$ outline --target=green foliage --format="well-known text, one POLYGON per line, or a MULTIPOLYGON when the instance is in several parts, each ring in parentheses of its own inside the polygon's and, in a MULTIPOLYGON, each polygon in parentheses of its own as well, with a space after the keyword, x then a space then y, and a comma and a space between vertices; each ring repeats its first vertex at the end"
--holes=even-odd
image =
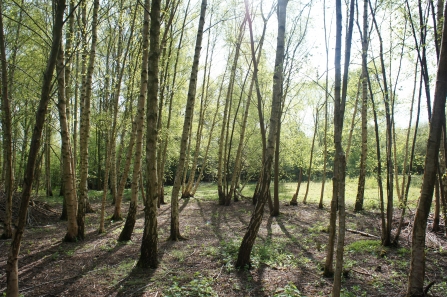
POLYGON ((360 240, 352 243, 347 246, 346 247, 346 251, 352 253, 376 253, 380 251, 381 249, 381 241, 379 240, 360 240))
POLYGON ((179 285, 175 280, 173 285, 168 289, 165 296, 170 297, 181 297, 185 296, 198 297, 213 297, 218 295, 214 290, 212 286, 214 282, 211 277, 205 277, 197 271, 194 275, 194 279, 188 283, 183 285, 179 285))
POLYGON ((304 297, 306 296, 302 295, 295 285, 291 282, 286 285, 286 286, 282 288, 278 288, 273 296, 276 297, 304 297))
POLYGON ((286 242, 277 240, 275 241, 267 240, 266 242, 255 244, 252 254, 252 261, 254 266, 258 265, 262 263, 266 264, 270 266, 279 267, 295 267, 299 259, 288 251, 286 246, 286 242))

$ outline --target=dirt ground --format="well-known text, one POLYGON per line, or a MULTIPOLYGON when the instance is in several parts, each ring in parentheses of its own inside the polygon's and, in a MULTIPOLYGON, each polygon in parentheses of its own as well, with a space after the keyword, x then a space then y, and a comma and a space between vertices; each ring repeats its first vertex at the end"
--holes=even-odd
MULTIPOLYGON (((216 201, 203 200, 199 197, 180 200, 181 217, 180 222, 182 235, 188 237, 186 241, 168 242, 170 210, 170 205, 162 205, 159 211, 159 254, 160 264, 157 269, 143 270, 136 267, 143 229, 143 210, 140 206, 132 242, 122 243, 116 241, 125 221, 107 221, 106 233, 97 234, 99 212, 86 215, 86 240, 75 243, 67 243, 60 241, 65 234, 66 222, 59 221, 60 205, 54 204, 50 206, 37 202, 45 211, 33 211, 34 220, 25 232, 19 258, 19 281, 20 293, 24 296, 330 296, 332 279, 324 278, 321 270, 325 257, 327 235, 328 210, 319 210, 317 206, 312 204, 293 206, 281 205, 281 216, 272 219, 266 212, 252 255, 253 265, 252 269, 237 271, 233 266, 239 245, 250 219, 252 206, 249 200, 233 203, 230 207, 218 206, 216 201)), ((378 239, 350 232, 346 232, 345 259, 345 276, 342 283, 344 296, 403 296, 406 289, 410 252, 409 244, 411 224, 407 224, 402 233, 399 248, 382 248, 378 239)), ((447 241, 443 231, 437 234, 428 233, 426 283, 435 282, 429 293, 433 296, 447 296, 447 241)), ((358 214, 348 211, 346 224, 349 229, 380 236, 380 226, 378 214, 373 212, 358 214)), ((10 240, 2 240, 0 244, 0 295, 5 291, 6 283, 5 269, 10 240)), ((91 201, 94 209, 99 210, 99 201, 91 201)), ((107 212, 110 218, 114 206, 107 206, 107 212)), ((128 208, 128 201, 122 207, 124 215, 128 208)))

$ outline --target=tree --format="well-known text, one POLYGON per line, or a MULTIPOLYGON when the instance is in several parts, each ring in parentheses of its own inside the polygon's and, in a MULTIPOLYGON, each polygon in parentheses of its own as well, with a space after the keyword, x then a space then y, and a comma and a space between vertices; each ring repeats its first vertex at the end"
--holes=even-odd
MULTIPOLYGON (((146 123, 147 127, 146 136, 146 171, 147 173, 146 196, 144 200, 145 208, 145 216, 140 258, 137 265, 143 268, 156 268, 158 265, 158 241, 157 218, 157 207, 159 191, 158 185, 157 164, 157 149, 158 133, 157 128, 158 106, 159 76, 160 40, 160 24, 161 0, 152 0, 151 6, 149 34, 150 42, 149 48, 147 82, 147 106, 146 123)), ((146 4, 149 4, 147 0, 146 4)))
POLYGON ((200 55, 205 17, 207 2, 206 0, 202 0, 201 4, 201 8, 194 55, 188 91, 185 115, 180 145, 180 150, 179 159, 173 185, 171 200, 171 220, 170 235, 169 239, 176 241, 184 238, 180 235, 179 224, 179 219, 178 198, 180 190, 182 174, 185 169, 186 150, 188 141, 189 133, 191 129, 192 121, 192 117, 194 110, 194 105, 196 93, 197 77, 200 55))
POLYGON ((361 111, 362 125, 362 145, 360 165, 360 169, 357 194, 355 206, 354 210, 358 212, 363 210, 364 192, 365 188, 366 172, 366 161, 368 148, 367 143, 367 88, 368 84, 367 75, 367 61, 368 39, 368 1, 364 0, 363 21, 363 31, 361 35, 362 39, 362 107, 361 111))
POLYGON ((5 239, 12 238, 12 201, 14 182, 14 177, 12 155, 12 132, 11 111, 8 88, 8 75, 7 64, 3 23, 3 1, 0 1, 0 48, 1 70, 1 81, 2 85, 1 96, 2 125, 3 137, 3 162, 2 167, 5 173, 4 178, 5 186, 6 202, 5 206, 6 212, 6 217, 4 223, 4 231, 0 238, 5 239))
POLYGON ((64 238, 65 241, 74 242, 77 240, 78 230, 78 226, 76 218, 77 206, 77 199, 74 174, 75 176, 75 170, 73 166, 74 162, 73 160, 72 149, 70 141, 69 128, 67 117, 67 105, 65 93, 66 89, 65 81, 64 56, 64 50, 61 42, 58 54, 56 68, 57 72, 58 90, 58 106, 62 145, 61 150, 62 158, 63 178, 64 198, 66 206, 68 223, 67 233, 64 238))
MULTIPOLYGON (((263 162, 261 177, 260 189, 259 193, 261 194, 257 202, 248 227, 240 246, 237 259, 236 266, 242 268, 250 265, 250 255, 262 220, 265 204, 267 200, 270 189, 271 172, 275 148, 277 134, 280 117, 280 103, 282 99, 283 68, 284 54, 285 31, 287 0, 279 0, 277 8, 278 22, 278 30, 275 63, 275 69, 273 79, 273 94, 270 121, 267 145, 263 162)), ((248 12, 248 5, 247 0, 245 0, 246 15, 250 31, 251 46, 253 63, 255 64, 255 60, 253 38, 252 21, 248 12)), ((257 68, 256 66, 254 75, 256 75, 257 68)))
POLYGON ((25 170, 25 177, 24 181, 16 231, 14 234, 8 254, 6 269, 7 283, 6 296, 19 296, 18 279, 18 256, 26 222, 27 210, 31 196, 31 192, 34 175, 37 156, 40 148, 43 127, 45 122, 47 107, 50 100, 51 87, 53 75, 55 69, 57 56, 62 37, 63 18, 65 9, 65 0, 57 0, 55 3, 55 14, 53 26, 52 39, 51 47, 45 71, 43 77, 42 86, 39 104, 36 113, 36 119, 33 131, 26 169, 25 170))
MULTIPOLYGON (((146 98, 148 94, 148 70, 149 48, 149 1, 145 1, 144 6, 144 16, 142 34, 142 47, 143 45, 141 68, 140 86, 137 113, 133 126, 135 127, 136 134, 135 139, 135 154, 132 178, 131 187, 131 200, 125 223, 118 240, 121 241, 127 241, 131 239, 136 219, 138 190, 140 174, 142 163, 143 137, 144 131, 144 121, 146 98)), ((130 160, 129 151, 126 159, 130 160)))
POLYGON ((82 54, 82 74, 84 74, 82 79, 81 100, 81 116, 80 139, 80 178, 79 187, 80 193, 78 203, 78 211, 77 215, 78 227, 78 239, 84 239, 85 233, 85 220, 86 204, 88 200, 88 186, 87 181, 89 165, 88 143, 90 132, 90 103, 92 94, 92 79, 94 67, 96 50, 99 0, 95 0, 93 4, 92 27, 91 42, 90 51, 88 51, 86 41, 87 38, 86 33, 86 8, 86 1, 85 0, 81 3, 82 13, 82 26, 84 42, 84 50, 82 54))
MULTIPOLYGON (((445 82, 447 79, 447 25, 445 21, 443 25, 442 39, 439 58, 433 106, 433 111, 431 119, 429 135, 425 160, 425 165, 424 176, 414 222, 412 238, 411 260, 408 286, 407 291, 407 296, 425 296, 424 286, 425 266, 425 243, 427 219, 430 211, 436 178, 439 152, 442 130, 442 125, 445 120, 445 107, 447 92, 447 85, 445 82)), ((444 9, 444 18, 447 18, 447 5, 444 9)))

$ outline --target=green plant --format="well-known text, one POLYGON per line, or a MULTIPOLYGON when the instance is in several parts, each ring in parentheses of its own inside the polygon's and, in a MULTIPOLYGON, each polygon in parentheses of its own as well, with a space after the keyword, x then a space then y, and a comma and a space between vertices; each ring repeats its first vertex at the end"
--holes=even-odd
POLYGON ((213 297, 218 295, 212 287, 213 281, 212 277, 203 277, 200 273, 196 272, 193 280, 186 284, 181 286, 175 281, 171 287, 167 289, 166 297, 181 297, 185 296, 204 297, 213 297))
POLYGON ((278 288, 273 296, 276 297, 304 297, 301 293, 293 283, 289 282, 286 286, 282 288, 278 288))
POLYGON ((356 253, 376 253, 380 252, 381 248, 381 241, 379 240, 360 240, 352 243, 347 246, 346 249, 347 252, 356 253))

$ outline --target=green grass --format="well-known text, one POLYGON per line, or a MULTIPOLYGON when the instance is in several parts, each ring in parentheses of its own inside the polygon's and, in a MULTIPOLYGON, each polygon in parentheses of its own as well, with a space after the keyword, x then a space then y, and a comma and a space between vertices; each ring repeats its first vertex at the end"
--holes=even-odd
POLYGON ((358 240, 346 246, 346 250, 347 252, 358 253, 372 253, 372 254, 377 252, 380 251, 381 247, 381 241, 379 240, 358 240))
MULTIPOLYGON (((364 207, 368 210, 378 210, 380 206, 379 193, 379 189, 377 183, 376 178, 372 177, 367 177, 365 187, 365 194, 364 207)), ((408 200, 408 204, 412 208, 416 206, 420 191, 422 180, 422 176, 413 176, 411 183, 408 200)), ((354 206, 357 193, 357 188, 358 178, 347 178, 345 196, 347 206, 354 206)), ((281 182, 279 189, 280 194, 279 196, 281 201, 285 202, 289 202, 295 193, 297 185, 297 183, 287 182, 281 182)), ((321 181, 311 181, 309 185, 309 190, 307 198, 308 203, 318 204, 320 199, 322 183, 321 181)), ((328 206, 329 205, 332 197, 332 181, 327 178, 325 185, 323 200, 323 205, 328 206)), ((307 185, 307 181, 302 181, 298 197, 298 202, 302 202, 305 195, 307 185)), ((248 184, 243 191, 243 195, 246 196, 251 197, 255 189, 256 184, 248 184)), ((394 188, 394 193, 395 205, 398 205, 398 199, 396 190, 394 188)), ((402 177, 399 175, 399 183, 402 183, 402 177)), ((202 184, 197 191, 200 192, 202 188, 202 184)), ((384 188, 384 195, 386 195, 386 188, 384 188)), ((382 186, 386 187, 385 181, 382 186)))
MULTIPOLYGON (((365 210, 380 210, 379 192, 376 177, 366 177, 364 206, 365 210)), ((218 200, 217 183, 206 183, 202 182, 199 187, 194 197, 201 200, 218 200)), ((280 182, 279 189, 279 196, 281 203, 288 203, 296 192, 297 182, 280 182)), ((416 207, 422 181, 422 176, 412 176, 412 180, 408 198, 408 204, 410 208, 416 207)), ((353 207, 357 193, 357 188, 358 178, 347 178, 345 196, 347 207, 353 207)), ((307 202, 313 204, 318 204, 320 199, 322 183, 321 181, 311 181, 309 184, 309 191, 307 197, 307 202)), ((332 182, 329 178, 326 181, 323 199, 323 203, 326 207, 330 204, 332 193, 332 182)), ((257 183, 250 183, 244 187, 242 194, 247 197, 252 197, 254 191, 257 183)), ((99 202, 102 198, 102 191, 89 190, 89 198, 91 202, 99 202)), ((51 197, 46 197, 45 201, 51 205, 58 205, 62 204, 62 197, 55 196, 51 197)), ((307 181, 302 181, 298 197, 298 202, 302 202, 304 198, 307 186, 307 181)), ((165 186, 165 201, 169 203, 172 190, 172 186, 165 186)), ((126 189, 124 193, 124 201, 130 200, 130 189, 126 189)), ((399 205, 396 189, 394 189, 395 206, 399 205)), ((402 176, 399 176, 399 183, 402 183, 402 176)), ((107 201, 111 200, 110 193, 107 197, 107 201)), ((386 195, 386 188, 384 188, 384 195, 386 195)), ((385 180, 383 186, 386 187, 385 180)), ((271 187, 273 192, 273 184, 271 187)), ((54 193, 59 192, 55 190, 54 193)))

